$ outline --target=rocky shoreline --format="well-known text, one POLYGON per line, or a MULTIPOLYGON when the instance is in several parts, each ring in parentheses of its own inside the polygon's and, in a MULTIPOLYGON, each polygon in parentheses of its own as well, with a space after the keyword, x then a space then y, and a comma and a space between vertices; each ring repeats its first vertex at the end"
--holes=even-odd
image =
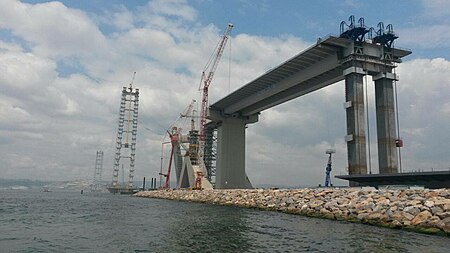
POLYGON ((222 190, 159 190, 139 192, 134 196, 141 197, 156 198, 234 206, 283 212, 293 214, 362 223, 380 226, 410 230, 425 233, 450 236, 450 189, 424 190, 382 190, 351 188, 334 189, 328 188, 308 188, 304 189, 244 189, 222 190))

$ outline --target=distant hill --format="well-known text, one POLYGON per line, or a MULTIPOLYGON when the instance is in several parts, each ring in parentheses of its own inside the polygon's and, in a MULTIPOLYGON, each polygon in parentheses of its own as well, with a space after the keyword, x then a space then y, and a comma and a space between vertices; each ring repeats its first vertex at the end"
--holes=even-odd
POLYGON ((33 180, 25 179, 1 179, 0 177, 0 189, 25 188, 40 188, 48 184, 50 183, 46 181, 33 180))

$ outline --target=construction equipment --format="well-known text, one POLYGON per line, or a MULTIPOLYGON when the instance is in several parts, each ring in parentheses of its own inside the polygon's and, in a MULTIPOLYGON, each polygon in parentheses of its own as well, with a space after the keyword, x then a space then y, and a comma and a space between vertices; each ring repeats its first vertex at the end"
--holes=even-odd
POLYGON ((211 57, 206 65, 201 78, 200 88, 202 91, 202 100, 200 118, 200 135, 198 130, 195 130, 195 125, 194 104, 197 100, 192 100, 188 107, 181 113, 179 118, 170 126, 171 132, 167 131, 171 140, 172 148, 170 154, 170 159, 167 172, 166 174, 160 173, 160 175, 165 177, 165 188, 169 188, 170 172, 171 172, 172 160, 174 160, 177 177, 177 188, 211 189, 213 186, 208 180, 207 175, 208 175, 203 158, 203 153, 205 137, 205 129, 208 106, 208 95, 209 87, 211 83, 233 26, 232 24, 228 24, 227 28, 217 46, 217 50, 211 57), (191 124, 189 134, 182 134, 179 120, 183 118, 191 118, 191 124), (182 150, 186 151, 185 155, 180 154, 182 150), (188 146, 184 145, 189 142, 188 146))
POLYGON ((202 186, 202 179, 204 175, 203 172, 199 171, 197 171, 196 174, 195 185, 193 189, 197 190, 201 190, 203 189, 202 186))
POLYGON ((205 128, 208 106, 208 95, 209 87, 213 78, 219 62, 222 55, 229 36, 233 27, 233 24, 229 23, 226 30, 223 35, 222 39, 219 42, 216 52, 207 64, 202 74, 201 83, 203 85, 201 88, 203 92, 202 95, 202 99, 200 119, 200 141, 203 142, 205 138, 205 128), (208 73, 206 76, 206 71, 208 73), (209 68, 209 73, 208 71, 209 68))
POLYGON ((162 174, 166 179, 164 188, 168 188, 170 187, 169 183, 170 179, 171 167, 175 150, 177 149, 177 145, 179 140, 179 130, 176 126, 172 127, 171 131, 167 131, 167 132, 169 135, 171 142, 171 147, 170 158, 168 167, 167 174, 162 174))
POLYGON ((185 110, 184 112, 180 113, 180 118, 189 117, 191 118, 191 131, 195 130, 195 119, 194 121, 195 116, 193 115, 194 111, 193 109, 196 101, 195 99, 192 99, 191 103, 189 105, 185 110))
MULTIPOLYGON (((170 158, 167 171, 165 174, 160 171, 159 175, 164 177, 165 181, 164 188, 170 188, 170 182, 171 168, 173 160, 175 160, 175 166, 177 177, 178 179, 182 165, 181 156, 181 152, 180 145, 183 145, 181 138, 182 137, 181 132, 183 123, 179 121, 183 118, 191 118, 191 131, 195 130, 195 122, 193 114, 193 110, 196 100, 193 99, 190 104, 186 107, 174 123, 169 127, 170 131, 167 130, 168 137, 169 135, 170 141, 168 142, 163 142, 163 145, 170 143, 171 145, 170 158)), ((163 159, 163 157, 160 158, 163 159)))
POLYGON ((331 181, 330 175, 332 168, 332 159, 331 161, 332 154, 336 152, 335 149, 327 149, 325 153, 329 155, 327 166, 326 169, 325 186, 325 187, 329 187, 332 186, 331 181))
POLYGON ((212 184, 207 180, 207 173, 201 160, 199 160, 199 145, 198 130, 195 130, 194 111, 194 106, 195 100, 192 100, 191 104, 180 114, 180 116, 170 128, 167 132, 171 142, 163 142, 163 144, 171 143, 170 159, 168 162, 167 172, 165 174, 161 172, 160 175, 165 177, 165 181, 164 188, 170 188, 170 180, 172 168, 172 164, 174 164, 177 182, 177 188, 209 189, 213 188, 212 184), (184 125, 180 120, 182 118, 191 118, 191 129, 188 134, 183 134, 181 130, 184 125))

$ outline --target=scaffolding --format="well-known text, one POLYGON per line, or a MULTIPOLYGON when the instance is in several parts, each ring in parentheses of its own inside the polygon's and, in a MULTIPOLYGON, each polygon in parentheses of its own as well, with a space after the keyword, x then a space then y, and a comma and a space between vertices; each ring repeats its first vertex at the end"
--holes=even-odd
POLYGON ((94 173, 94 177, 93 182, 91 186, 91 191, 93 192, 97 192, 102 190, 102 186, 101 183, 102 179, 103 159, 103 151, 97 151, 95 163, 94 173))
POLYGON ((113 178, 111 188, 114 192, 118 192, 122 190, 134 190, 134 181, 136 141, 138 117, 139 89, 133 89, 131 83, 129 88, 123 87, 120 106, 117 136, 116 143, 116 150, 114 159, 113 178), (128 183, 120 185, 119 182, 119 171, 120 165, 125 165, 128 163, 129 174, 128 175, 128 183))
POLYGON ((203 158, 207 173, 207 179, 214 185, 215 182, 216 170, 217 144, 217 128, 215 124, 214 123, 210 123, 206 125, 205 130, 205 135, 204 154, 204 158, 203 158))

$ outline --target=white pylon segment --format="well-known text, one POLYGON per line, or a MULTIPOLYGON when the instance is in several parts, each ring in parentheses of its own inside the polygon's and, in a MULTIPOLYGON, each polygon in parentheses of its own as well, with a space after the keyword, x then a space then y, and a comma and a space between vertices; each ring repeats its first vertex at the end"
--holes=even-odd
POLYGON ((122 159, 129 159, 129 169, 128 184, 123 186, 124 188, 133 189, 134 174, 136 142, 138 119, 139 89, 132 89, 132 83, 130 83, 130 88, 123 87, 119 115, 118 130, 117 134, 115 158, 114 162, 112 188, 119 188, 119 167, 122 159), (121 149, 126 149, 127 154, 123 154, 125 151, 121 149))

